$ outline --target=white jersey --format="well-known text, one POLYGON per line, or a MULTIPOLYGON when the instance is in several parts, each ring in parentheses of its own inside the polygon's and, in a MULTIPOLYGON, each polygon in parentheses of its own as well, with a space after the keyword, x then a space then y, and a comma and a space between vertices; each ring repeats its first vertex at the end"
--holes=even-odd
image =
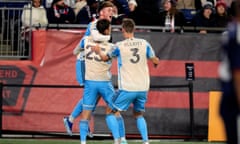
POLYGON ((116 47, 110 55, 111 56, 117 56, 118 58, 118 85, 120 90, 133 91, 145 91, 149 90, 150 82, 149 70, 148 68, 147 59, 150 58, 155 57, 155 54, 151 46, 146 40, 137 38, 130 38, 132 39, 127 39, 120 42, 116 43, 116 47))
MULTIPOLYGON (((96 42, 93 41, 92 37, 85 37, 83 41, 85 57, 85 80, 102 81, 110 81, 112 76, 110 70, 112 62, 111 61, 105 62, 101 60, 100 56, 91 50, 91 47, 96 45, 96 42)), ((106 54, 113 48, 113 45, 111 43, 107 42, 100 42, 102 43, 98 43, 100 47, 102 52, 106 54)))

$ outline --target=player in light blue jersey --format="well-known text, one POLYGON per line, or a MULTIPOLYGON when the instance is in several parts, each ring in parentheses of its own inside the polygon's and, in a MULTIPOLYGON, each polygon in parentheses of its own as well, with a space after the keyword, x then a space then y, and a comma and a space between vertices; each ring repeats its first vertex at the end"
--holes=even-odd
MULTIPOLYGON (((119 90, 113 102, 112 109, 114 114, 117 111, 125 111, 129 108, 130 104, 133 104, 133 108, 134 110, 133 114, 136 120, 137 126, 142 138, 144 144, 148 144, 149 142, 148 135, 147 126, 144 116, 143 118, 143 113, 145 110, 145 104, 147 100, 147 94, 149 89, 150 83, 150 79, 148 66, 147 61, 149 58, 154 64, 158 66, 159 60, 155 55, 154 51, 151 46, 146 40, 134 37, 135 24, 132 19, 124 18, 122 24, 122 32, 125 40, 121 41, 117 43, 115 49, 106 55, 101 50, 98 45, 91 49, 99 54, 102 60, 107 60, 117 56, 118 64, 118 88, 119 90)), ((109 120, 113 128, 117 123, 113 114, 109 120)))
MULTIPOLYGON (((89 24, 85 33, 85 35, 83 38, 87 36, 92 36, 93 40, 98 41, 109 41, 111 37, 110 35, 103 35, 99 33, 96 27, 97 20, 106 19, 110 21, 112 20, 112 16, 113 12, 112 13, 112 8, 114 5, 110 2, 108 1, 101 3, 98 9, 99 17, 99 18, 90 23, 89 24)), ((77 79, 80 85, 84 85, 85 77, 85 69, 84 52, 81 45, 78 45, 74 50, 74 54, 77 55, 76 69, 77 79)), ((64 124, 67 131, 69 135, 72 135, 72 125, 75 119, 81 114, 82 110, 82 99, 79 101, 70 115, 70 116, 64 118, 64 124)), ((120 128, 119 131, 121 138, 122 139, 121 144, 127 144, 127 142, 125 136, 125 128, 124 121, 120 113, 116 113, 118 122, 120 128)), ((91 137, 93 136, 90 131, 89 136, 91 137)))
MULTIPOLYGON (((112 83, 111 78, 111 73, 110 69, 111 69, 112 62, 111 60, 107 61, 102 61, 99 56, 90 49, 95 46, 96 46, 97 43, 101 48, 104 53, 108 53, 113 47, 113 45, 107 41, 101 41, 103 42, 95 41, 94 41, 92 36, 88 36, 83 39, 80 44, 84 47, 85 59, 85 84, 83 98, 83 104, 82 106, 83 110, 81 114, 82 120, 81 118, 79 126, 80 128, 80 134, 81 144, 86 144, 86 138, 88 131, 88 126, 90 117, 93 110, 95 109, 96 103, 98 101, 98 97, 101 96, 107 105, 108 106, 112 105, 112 99, 115 93, 112 83)), ((101 19, 100 21, 99 19, 96 26, 99 32, 106 35, 110 35, 111 27, 110 28, 110 23, 109 21, 105 19, 101 19)), ((121 142, 120 135, 118 130, 119 128, 116 129, 116 130, 109 127, 112 132, 114 139, 114 144, 120 144, 121 142)), ((112 111, 107 111, 107 114, 111 112, 112 111)), ((115 121, 117 121, 117 119, 115 116, 115 121)), ((108 122, 107 120, 107 125, 109 126, 108 122)), ((117 126, 118 128, 118 123, 117 126)))

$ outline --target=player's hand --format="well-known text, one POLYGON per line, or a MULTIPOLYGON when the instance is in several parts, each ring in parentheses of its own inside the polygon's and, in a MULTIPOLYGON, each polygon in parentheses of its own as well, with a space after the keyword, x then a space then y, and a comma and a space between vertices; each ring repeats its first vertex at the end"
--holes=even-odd
POLYGON ((159 63, 159 58, 157 57, 156 57, 152 59, 152 61, 154 65, 155 69, 158 65, 159 63))
POLYGON ((95 52, 97 54, 101 53, 100 52, 100 48, 98 44, 95 46, 91 47, 91 50, 95 52))

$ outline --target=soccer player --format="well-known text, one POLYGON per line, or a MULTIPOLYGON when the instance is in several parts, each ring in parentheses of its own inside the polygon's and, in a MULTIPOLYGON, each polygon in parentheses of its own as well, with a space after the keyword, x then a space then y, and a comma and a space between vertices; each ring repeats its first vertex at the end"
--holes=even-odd
MULTIPOLYGON (((112 104, 112 99, 115 93, 111 80, 111 73, 110 71, 112 62, 111 60, 107 61, 102 61, 98 55, 91 50, 91 47, 93 47, 97 44, 99 44, 103 52, 105 53, 109 52, 112 48, 112 44, 107 41, 101 41, 103 42, 95 41, 93 40, 92 36, 88 36, 83 39, 80 44, 84 47, 86 72, 85 75, 85 84, 83 98, 83 104, 82 106, 83 110, 81 114, 82 118, 80 121, 80 134, 81 144, 86 144, 86 139, 88 131, 88 125, 91 114, 96 105, 97 100, 99 95, 100 95, 108 106, 112 104)), ((109 21, 105 19, 100 19, 102 20, 98 20, 96 26, 99 32, 104 35, 110 35, 111 28, 110 23, 109 21)), ((112 132, 114 139, 114 144, 120 144, 120 137, 118 129, 118 123, 117 125, 117 131, 114 131, 114 129, 110 129, 112 132)), ((115 116, 115 121, 117 121, 116 117, 115 116)), ((107 120, 107 125, 109 126, 108 122, 107 120)))
POLYGON ((125 111, 129 108, 130 104, 133 104, 133 110, 134 108, 133 114, 136 120, 137 126, 143 140, 143 144, 147 144, 149 143, 148 139, 148 135, 147 126, 145 119, 143 116, 143 112, 145 111, 145 104, 147 100, 147 91, 148 93, 150 83, 149 72, 147 61, 149 59, 155 64, 153 65, 158 65, 159 61, 154 52, 150 44, 146 40, 134 37, 135 24, 133 20, 128 18, 124 18, 122 24, 122 32, 125 40, 118 42, 114 50, 107 54, 102 51, 98 45, 91 49, 100 55, 101 59, 105 61, 117 56, 118 64, 118 88, 119 90, 111 108, 113 109, 112 114, 108 119, 109 123, 112 124, 110 127, 114 127, 117 123, 116 119, 115 119, 113 114, 117 111, 125 111))
MULTIPOLYGON (((103 35, 99 33, 96 27, 97 20, 106 19, 110 21, 112 20, 113 10, 112 10, 114 5, 109 1, 105 1, 100 4, 98 10, 99 16, 100 17, 89 24, 85 33, 85 36, 92 36, 93 40, 98 41, 109 41, 111 37, 110 35, 103 35)), ((84 53, 83 48, 82 50, 80 45, 74 49, 74 54, 77 55, 76 69, 77 79, 80 85, 84 85, 85 70, 84 53)), ((77 104, 72 112, 69 117, 64 117, 63 121, 68 134, 71 135, 72 135, 72 126, 75 119, 81 114, 82 110, 82 98, 77 104)), ((124 121, 120 113, 116 113, 119 126, 119 131, 121 139, 121 144, 127 144, 127 142, 125 136, 125 128, 124 121)), ((92 137, 92 135, 89 129, 89 137, 92 137)))
POLYGON ((222 83, 222 96, 220 108, 220 113, 223 119, 225 126, 226 133, 227 139, 227 144, 239 144, 240 142, 240 114, 239 116, 240 110, 240 32, 239 34, 240 28, 240 14, 239 7, 240 2, 239 0, 235 1, 238 3, 236 6, 237 15, 236 20, 229 24, 228 29, 228 30, 223 36, 223 46, 225 57, 223 61, 221 63, 219 68, 220 72, 220 76, 222 83))

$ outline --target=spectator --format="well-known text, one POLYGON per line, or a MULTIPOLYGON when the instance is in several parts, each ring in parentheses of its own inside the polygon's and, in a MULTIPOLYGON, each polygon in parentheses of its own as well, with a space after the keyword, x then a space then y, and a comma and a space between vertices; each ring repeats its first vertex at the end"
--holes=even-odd
POLYGON ((128 6, 130 11, 134 11, 135 10, 137 6, 137 2, 134 0, 129 0, 128 2, 128 6))
POLYGON ((176 7, 178 9, 195 9, 195 1, 190 0, 192 1, 186 0, 177 0, 176 7))
MULTIPOLYGON (((22 28, 22 33, 21 31, 22 37, 22 38, 24 41, 24 45, 23 52, 24 56, 28 56, 29 54, 29 45, 30 37, 29 32, 31 31, 30 28, 32 28, 32 25, 47 25, 48 23, 47 17, 46 10, 43 6, 42 4, 42 0, 32 0, 31 4, 26 4, 24 7, 24 9, 21 16, 22 28)), ((26 58, 21 58, 24 59, 26 58)))
POLYGON ((205 3, 210 2, 214 5, 212 6, 216 6, 216 4, 218 0, 201 0, 202 5, 203 7, 205 3))
POLYGON ((215 14, 216 22, 216 26, 219 27, 226 27, 228 23, 230 20, 230 18, 227 12, 227 7, 226 3, 222 0, 219 0, 216 5, 215 7, 216 11, 216 16, 215 14))
POLYGON ((107 0, 105 1, 109 1, 113 3, 118 9, 118 14, 123 14, 127 15, 129 13, 128 0, 107 0))
POLYGON ((87 5, 87 0, 76 0, 76 2, 74 6, 74 11, 76 17, 77 15, 81 9, 87 5))
MULTIPOLYGON (((182 12, 176 9, 176 1, 174 0, 164 0, 163 3, 163 8, 164 10, 159 13, 159 21, 158 21, 160 26, 165 26, 164 31, 171 32, 175 32, 175 27, 178 26, 182 28, 185 24, 185 20, 184 16, 182 12)), ((179 31, 178 29, 177 31, 179 31)))
POLYGON ((207 30, 208 27, 214 27, 216 26, 216 22, 214 16, 214 8, 211 2, 206 2, 203 8, 199 11, 197 13, 194 17, 193 20, 193 25, 196 27, 200 28, 199 33, 207 34, 205 33, 209 32, 207 30))
POLYGON ((128 15, 128 19, 129 18, 133 19, 136 24, 137 25, 141 25, 141 14, 139 10, 137 2, 134 0, 130 0, 128 1, 129 11, 130 11, 128 15))
POLYGON ((193 25, 192 24, 191 21, 192 23, 192 19, 196 13, 195 2, 194 0, 177 0, 177 3, 176 8, 182 11, 186 20, 186 24, 189 26, 193 25))
POLYGON ((114 4, 113 11, 112 24, 115 25, 120 25, 122 22, 123 18, 127 17, 126 16, 125 14, 120 14, 118 13, 118 9, 114 4))
POLYGON ((98 4, 98 0, 87 0, 87 5, 84 6, 79 12, 76 17, 76 23, 79 24, 88 24, 90 22, 96 17, 97 13, 98 4))
POLYGON ((201 10, 206 2, 211 2, 213 6, 215 6, 217 1, 218 0, 195 0, 195 6, 197 11, 201 10))
POLYGON ((64 3, 64 0, 53 0, 53 1, 50 8, 47 11, 47 15, 49 23, 54 24, 67 24, 74 23, 75 19, 75 15, 73 9, 64 3))
POLYGON ((44 25, 48 24, 47 13, 46 15, 46 10, 43 6, 42 4, 42 0, 32 0, 32 4, 28 4, 24 6, 24 9, 21 16, 22 25, 26 28, 30 27, 31 25, 29 24, 36 25, 44 25), (32 11, 31 9, 32 7, 32 11))

